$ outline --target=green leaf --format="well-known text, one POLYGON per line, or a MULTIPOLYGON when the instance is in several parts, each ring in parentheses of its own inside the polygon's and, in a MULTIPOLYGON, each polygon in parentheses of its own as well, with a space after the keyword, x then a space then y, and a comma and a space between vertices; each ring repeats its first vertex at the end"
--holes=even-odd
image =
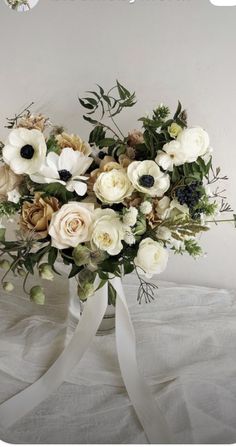
POLYGON ((58 198, 61 202, 66 203, 70 200, 72 200, 74 197, 73 193, 68 191, 67 190, 64 185, 56 182, 54 183, 39 185, 34 189, 37 191, 43 191, 44 195, 58 198))
POLYGON ((125 274, 129 274, 133 272, 134 268, 133 262, 132 264, 130 261, 125 260, 124 263, 124 272, 125 274))
POLYGON ((98 290, 102 288, 107 282, 107 279, 104 279, 100 281, 99 285, 96 290, 98 290))
POLYGON ((132 95, 131 94, 124 86, 120 84, 118 80, 116 81, 119 94, 121 99, 124 100, 127 98, 128 98, 132 95))
POLYGON ((102 139, 99 143, 99 147, 103 148, 104 147, 109 147, 114 145, 115 143, 116 145, 116 141, 112 138, 104 138, 106 139, 102 139))
POLYGON ((47 153, 54 152, 58 154, 60 153, 61 149, 58 145, 56 140, 54 136, 53 136, 49 138, 47 142, 47 153))
POLYGON ((72 267, 71 271, 69 275, 69 279, 74 277, 81 271, 81 267, 78 267, 78 266, 74 264, 72 267))
POLYGON ((58 249, 54 247, 51 247, 49 251, 48 258, 48 264, 51 266, 53 266, 57 258, 58 254, 58 249))
POLYGON ((176 120, 180 114, 182 110, 182 105, 179 100, 178 103, 177 109, 174 115, 174 120, 176 120))
POLYGON ((98 121, 91 118, 85 115, 83 115, 83 119, 86 121, 87 121, 92 124, 94 125, 98 125, 99 124, 98 121))
POLYGON ((116 300, 116 292, 114 288, 110 282, 108 282, 108 304, 111 305, 115 306, 116 300))
POLYGON ((98 124, 91 132, 89 138, 89 142, 90 144, 95 143, 97 145, 101 140, 105 139, 106 132, 104 130, 103 126, 99 125, 98 124))
POLYGON ((24 265, 26 269, 29 273, 33 275, 34 273, 34 269, 35 261, 34 263, 33 258, 31 254, 30 253, 24 261, 24 265))
POLYGON ((94 109, 94 106, 90 103, 86 102, 80 98, 79 97, 79 101, 82 106, 87 109, 92 110, 94 109))

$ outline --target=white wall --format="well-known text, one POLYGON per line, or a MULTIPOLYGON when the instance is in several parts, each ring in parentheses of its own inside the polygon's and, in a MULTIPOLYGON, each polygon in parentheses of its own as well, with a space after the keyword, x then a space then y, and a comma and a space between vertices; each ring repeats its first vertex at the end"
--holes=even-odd
MULTIPOLYGON (((232 206, 236 209, 235 187, 236 143, 235 125, 236 119, 236 53, 235 49, 236 31, 236 8, 218 8, 211 5, 208 0, 138 0, 132 5, 127 0, 40 0, 38 5, 29 13, 17 13, 9 10, 4 3, 0 1, 0 118, 2 139, 6 134, 3 120, 34 99, 38 110, 48 114, 55 123, 61 123, 86 138, 89 131, 88 125, 82 121, 82 111, 77 100, 77 95, 99 83, 107 87, 112 86, 116 78, 136 90, 139 101, 136 107, 119 119, 124 131, 136 127, 136 118, 154 107, 160 102, 168 103, 174 109, 179 98, 187 108, 190 123, 202 125, 209 131, 215 151, 215 164, 222 166, 223 172, 229 174, 228 196, 232 206)), ((171 257, 167 271, 161 278, 208 285, 236 287, 235 263, 236 259, 236 231, 229 224, 215 228, 201 239, 208 256, 197 262, 187 257, 171 257)))

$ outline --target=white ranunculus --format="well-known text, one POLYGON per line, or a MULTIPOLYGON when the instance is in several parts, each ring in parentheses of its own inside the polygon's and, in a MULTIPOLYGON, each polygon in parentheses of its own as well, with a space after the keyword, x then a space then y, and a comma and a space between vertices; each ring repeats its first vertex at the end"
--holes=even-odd
POLYGON ((136 224, 138 215, 138 211, 137 208, 133 207, 129 207, 131 208, 127 209, 123 217, 123 220, 124 224, 132 227, 133 226, 136 224))
POLYGON ((77 202, 70 202, 70 203, 63 205, 60 210, 54 213, 52 217, 48 232, 52 239, 52 246, 59 249, 63 249, 71 247, 76 247, 79 243, 85 242, 89 240, 89 233, 90 227, 92 223, 94 206, 95 205, 87 203, 85 204, 77 202))
POLYGON ((31 180, 37 183, 60 183, 64 185, 68 191, 75 191, 80 196, 86 195, 87 187, 86 180, 89 180, 84 175, 93 161, 92 157, 85 155, 81 152, 75 151, 71 148, 63 148, 60 155, 59 155, 51 151, 47 156, 45 162, 37 173, 30 175, 31 180))
POLYGON ((94 185, 94 191, 98 199, 107 204, 117 203, 121 203, 124 199, 132 194, 133 190, 132 185, 124 169, 113 169, 110 171, 104 172, 99 175, 94 185))
POLYGON ((166 196, 165 196, 160 200, 159 200, 155 208, 156 213, 160 219, 164 220, 164 219, 168 218, 169 211, 170 207, 170 198, 166 196))
POLYGON ((187 205, 181 205, 178 201, 177 199, 173 199, 170 204, 169 211, 169 215, 168 217, 172 218, 177 216, 181 214, 184 215, 189 215, 189 209, 187 205))
POLYGON ((162 273, 165 269, 167 265, 168 259, 168 253, 167 249, 165 249, 161 243, 157 242, 150 238, 144 238, 139 245, 138 252, 134 262, 138 269, 141 274, 145 274, 146 277, 151 278, 154 274, 158 274, 162 273))
POLYGON ((34 129, 30 130, 25 128, 19 128, 12 130, 9 136, 7 144, 3 147, 3 158, 5 163, 9 165, 13 172, 17 174, 32 174, 38 171, 41 167, 44 162, 46 155, 47 148, 44 136, 39 130, 34 129))
POLYGON ((123 247, 122 242, 124 238, 125 230, 124 226, 121 221, 119 216, 114 210, 110 209, 96 209, 94 213, 94 221, 90 231, 91 242, 92 246, 106 252, 111 255, 115 255, 119 254, 123 247))
POLYGON ((167 171, 173 171, 173 167, 175 166, 179 166, 185 163, 186 156, 184 152, 182 150, 180 143, 177 141, 173 140, 163 146, 163 151, 159 152, 155 160, 158 165, 162 167, 163 170, 167 171))
POLYGON ((210 141, 208 133, 200 127, 195 127, 193 128, 189 128, 185 129, 178 135, 177 140, 180 144, 181 147, 181 151, 185 153, 185 162, 190 163, 196 161, 199 156, 201 157, 205 155, 209 148, 210 141))
POLYGON ((135 161, 131 163, 128 167, 127 174, 133 186, 136 190, 149 195, 152 197, 162 197, 169 188, 170 184, 170 180, 169 175, 163 173, 160 169, 156 162, 149 160, 143 161, 135 161))

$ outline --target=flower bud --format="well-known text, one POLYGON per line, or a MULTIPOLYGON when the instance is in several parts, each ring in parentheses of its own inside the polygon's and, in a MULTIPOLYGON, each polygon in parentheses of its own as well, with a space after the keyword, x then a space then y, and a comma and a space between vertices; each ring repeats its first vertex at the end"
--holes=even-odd
POLYGON ((176 138, 179 135, 182 130, 181 126, 174 122, 168 127, 168 130, 169 134, 172 138, 176 138))
POLYGON ((14 285, 10 282, 4 282, 2 285, 3 289, 7 292, 12 292, 14 289, 14 285))
POLYGON ((9 261, 4 259, 0 261, 0 269, 2 269, 6 271, 9 270, 11 265, 9 261))
POLYGON ((90 251, 87 247, 80 244, 73 250, 73 251, 72 255, 75 263, 78 267, 88 264, 90 260, 90 251))
POLYGON ((39 305, 43 305, 45 301, 45 296, 43 288, 40 286, 35 286, 31 288, 30 293, 30 300, 39 305))
POLYGON ((39 269, 39 274, 42 279, 50 281, 53 281, 54 277, 53 271, 51 266, 49 264, 45 263, 44 263, 40 265, 38 271, 39 269))
POLYGON ((139 218, 135 227, 134 234, 137 236, 142 236, 146 231, 147 224, 146 223, 146 219, 144 218, 139 218))
POLYGON ((92 283, 88 282, 86 283, 79 283, 78 286, 78 295, 81 301, 86 301, 88 297, 92 296, 94 292, 94 286, 92 283))
POLYGON ((22 277, 25 277, 26 275, 26 273, 24 269, 18 269, 18 275, 22 277))

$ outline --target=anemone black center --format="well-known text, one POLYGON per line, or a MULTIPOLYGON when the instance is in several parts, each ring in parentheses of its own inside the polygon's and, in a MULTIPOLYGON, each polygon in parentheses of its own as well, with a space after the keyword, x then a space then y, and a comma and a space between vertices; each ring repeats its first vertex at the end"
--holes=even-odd
POLYGON ((60 170, 59 172, 58 170, 59 177, 60 175, 60 180, 64 181, 65 182, 66 182, 71 179, 72 175, 68 170, 60 170))
POLYGON ((26 145, 22 147, 20 153, 22 158, 28 159, 29 160, 33 158, 35 150, 34 149, 31 145, 26 145))
POLYGON ((142 175, 139 179, 139 184, 144 187, 149 188, 150 188, 154 185, 155 181, 153 176, 149 175, 142 175))

